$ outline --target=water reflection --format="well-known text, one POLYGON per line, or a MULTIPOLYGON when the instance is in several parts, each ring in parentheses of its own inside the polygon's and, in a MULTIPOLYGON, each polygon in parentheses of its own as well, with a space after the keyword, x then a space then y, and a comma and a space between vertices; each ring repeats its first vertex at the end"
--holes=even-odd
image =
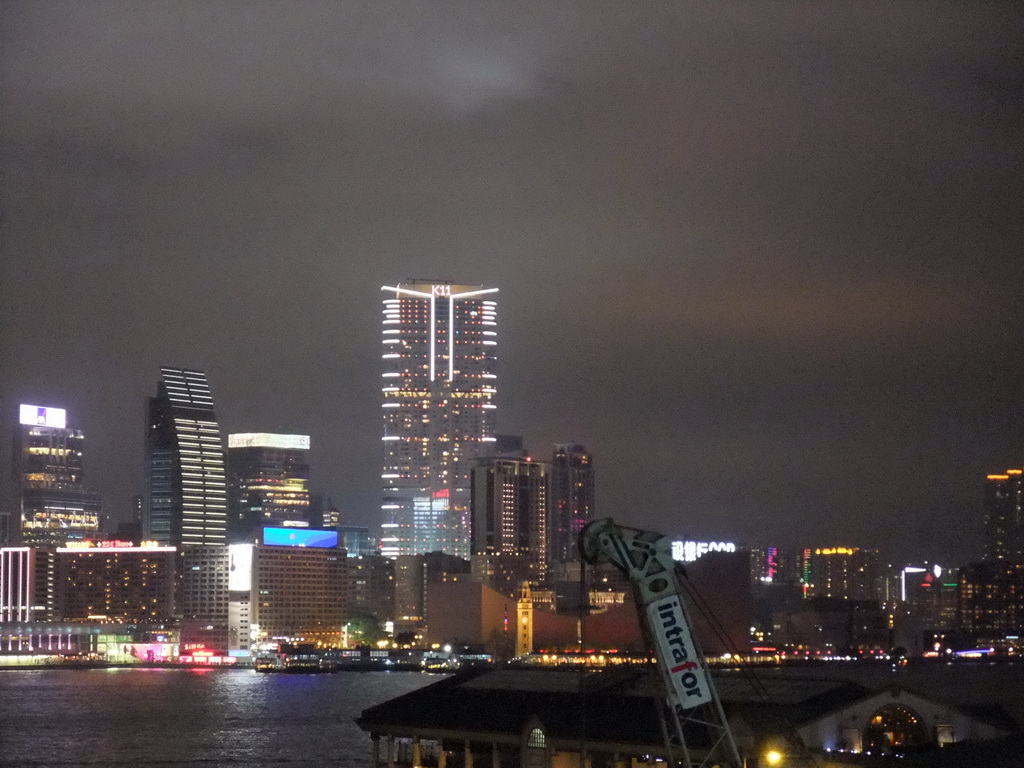
POLYGON ((438 680, 437 676, 388 672, 349 672, 315 675, 260 674, 241 670, 137 670, 21 670, 0 672, 0 766, 96 765, 169 766, 297 766, 326 765, 363 768, 369 761, 370 742, 352 720, 364 708, 438 680))

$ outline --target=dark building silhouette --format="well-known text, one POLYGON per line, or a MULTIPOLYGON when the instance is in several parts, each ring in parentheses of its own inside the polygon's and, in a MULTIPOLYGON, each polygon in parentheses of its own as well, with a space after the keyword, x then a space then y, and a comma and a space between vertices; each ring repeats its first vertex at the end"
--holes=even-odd
POLYGON ((977 643, 999 644, 1010 636, 1019 637, 1024 631, 1024 565, 1002 561, 990 561, 962 566, 959 575, 958 617, 959 629, 977 643))
POLYGON ((310 519, 312 527, 334 530, 340 527, 342 519, 341 509, 335 504, 330 496, 311 494, 310 499, 310 519))
POLYGON ((259 541, 263 527, 320 527, 321 520, 312 521, 311 502, 308 486, 310 473, 308 461, 309 437, 305 435, 291 435, 256 433, 228 435, 227 470, 228 492, 228 538, 230 543, 251 543, 259 541))
POLYGON ((472 503, 472 557, 474 577, 502 593, 510 595, 518 594, 520 582, 537 583, 547 578, 548 564, 547 539, 548 489, 548 464, 528 459, 494 457, 476 460, 471 473, 472 503))
POLYGON ((555 444, 550 473, 549 556, 553 562, 567 562, 578 560, 577 541, 579 533, 586 524, 594 519, 594 470, 592 457, 584 446, 577 444, 555 444))
POLYGON ((469 580, 470 570, 470 562, 462 558, 441 552, 434 552, 417 555, 400 556, 394 560, 395 590, 395 604, 396 622, 408 628, 421 625, 429 620, 426 594, 428 585, 452 581, 469 580))
POLYGON ((1002 474, 991 474, 987 476, 984 498, 984 546, 983 561, 1007 561, 1015 563, 1024 563, 1024 488, 1021 469, 1011 469, 1002 474))
POLYGON ((149 399, 146 441, 146 494, 143 525, 145 539, 176 546, 191 544, 226 544, 227 501, 224 450, 206 375, 200 371, 164 367, 161 372, 157 396, 149 399))
POLYGON ((395 566, 396 560, 385 557, 378 553, 360 556, 349 556, 348 563, 350 607, 353 614, 361 614, 373 616, 379 624, 395 620, 396 570, 395 566))
POLYGON ((371 537, 369 528, 364 526, 339 525, 334 528, 339 534, 340 546, 345 549, 348 557, 358 557, 373 554, 378 551, 378 542, 371 537))

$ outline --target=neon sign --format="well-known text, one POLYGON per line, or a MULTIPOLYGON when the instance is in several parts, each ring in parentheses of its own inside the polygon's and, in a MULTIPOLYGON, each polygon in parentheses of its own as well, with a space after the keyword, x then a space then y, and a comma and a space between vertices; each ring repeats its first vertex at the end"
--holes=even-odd
POLYGON ((736 543, 726 542, 700 542, 687 540, 672 542, 672 556, 674 560, 686 562, 693 562, 709 552, 737 552, 736 543))

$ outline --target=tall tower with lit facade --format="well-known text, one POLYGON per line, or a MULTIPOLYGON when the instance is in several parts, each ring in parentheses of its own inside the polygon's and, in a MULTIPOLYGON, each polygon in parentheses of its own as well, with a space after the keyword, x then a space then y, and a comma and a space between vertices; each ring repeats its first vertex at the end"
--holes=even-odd
POLYGON ((1003 474, 991 474, 987 476, 984 497, 984 561, 1005 561, 1017 564, 1024 564, 1024 473, 1024 469, 1009 469, 1003 474))
POLYGON ((98 534, 101 495, 83 485, 83 456, 84 436, 82 430, 67 428, 65 409, 21 404, 19 411, 19 423, 16 428, 14 446, 14 481, 19 503, 21 541, 28 546, 58 546, 70 540, 80 540, 98 534))
POLYGON ((149 399, 146 444, 146 493, 143 524, 145 538, 171 546, 226 544, 227 504, 224 449, 206 376, 202 371, 164 367, 161 372, 157 396, 149 399))
POLYGON ((564 563, 580 560, 577 547, 578 536, 583 527, 594 518, 594 470, 592 456, 582 444, 555 444, 553 452, 550 475, 549 550, 551 560, 564 563))
MULTIPOLYGON (((229 519, 228 524, 229 543, 254 543, 260 540, 263 527, 291 527, 306 528, 311 526, 310 508, 308 451, 311 439, 306 435, 255 433, 228 434, 227 466, 229 519)), ((319 520, 312 524, 317 528, 321 524, 319 520)))
POLYGON ((493 452, 497 347, 496 289, 434 281, 412 281, 394 286, 384 286, 382 349, 383 462, 382 551, 387 557, 441 551, 468 559, 470 552, 470 476, 472 459, 493 452))

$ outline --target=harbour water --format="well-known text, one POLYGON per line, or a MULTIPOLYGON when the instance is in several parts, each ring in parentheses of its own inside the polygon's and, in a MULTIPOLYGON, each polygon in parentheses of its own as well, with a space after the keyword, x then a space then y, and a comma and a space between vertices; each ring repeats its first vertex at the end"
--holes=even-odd
POLYGON ((87 670, 0 670, 0 767, 153 766, 172 768, 327 766, 366 768, 370 759, 371 741, 352 720, 365 708, 436 681, 439 677, 415 672, 342 672, 331 674, 262 674, 246 670, 128 669, 95 669, 87 670))

